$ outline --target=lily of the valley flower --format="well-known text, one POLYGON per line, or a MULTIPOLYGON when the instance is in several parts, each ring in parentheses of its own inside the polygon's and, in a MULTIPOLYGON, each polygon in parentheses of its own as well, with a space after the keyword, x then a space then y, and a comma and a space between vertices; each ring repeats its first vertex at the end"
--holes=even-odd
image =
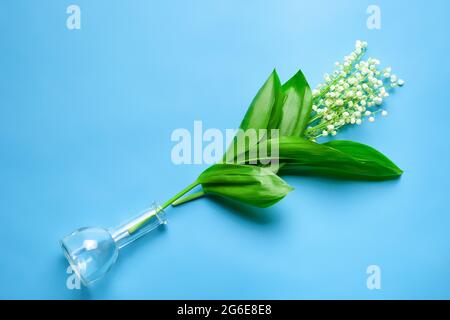
POLYGON ((369 122, 374 122, 377 114, 387 116, 387 111, 381 108, 382 103, 392 89, 405 84, 404 80, 398 78, 392 71, 390 67, 379 69, 380 61, 374 58, 362 59, 367 50, 367 42, 357 40, 355 46, 355 50, 345 57, 343 63, 335 62, 336 68, 331 75, 325 74, 324 78, 325 82, 317 86, 313 93, 313 113, 308 128, 305 133, 305 137, 312 140, 330 135, 335 136, 339 129, 347 125, 361 125, 366 117, 369 122))

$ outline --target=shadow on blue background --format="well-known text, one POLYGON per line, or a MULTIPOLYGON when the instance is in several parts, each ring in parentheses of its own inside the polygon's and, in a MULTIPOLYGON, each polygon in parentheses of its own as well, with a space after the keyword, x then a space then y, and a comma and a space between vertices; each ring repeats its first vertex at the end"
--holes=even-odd
POLYGON ((376 1, 382 11, 382 30, 366 29, 368 1, 164 1, 49 1, 41 2, 18 0, 0 3, 1 56, 0 71, 1 217, 0 298, 116 299, 271 298, 344 298, 367 299, 450 298, 449 174, 448 107, 449 1, 376 1), (323 73, 331 71, 334 62, 350 52, 356 39, 369 41, 369 54, 380 59, 407 81, 407 85, 389 98, 387 106, 390 114, 386 119, 345 131, 337 137, 364 142, 384 152, 406 172, 401 180, 378 183, 340 181, 305 177, 286 177, 296 190, 275 207, 265 210, 243 209, 229 202, 204 199, 168 211, 169 224, 166 230, 151 235, 124 249, 108 277, 89 289, 68 290, 66 265, 58 245, 59 238, 80 226, 115 226, 156 200, 162 202, 194 180, 204 167, 196 166, 176 166, 170 161, 171 133, 176 128, 192 129, 193 120, 202 120, 205 128, 232 128, 238 125, 253 95, 275 66, 285 81, 301 67, 312 86, 320 82, 323 73), (66 29, 66 7, 73 2, 81 7, 81 30, 66 29), (367 266, 378 265, 382 271, 382 290, 367 290, 367 266))

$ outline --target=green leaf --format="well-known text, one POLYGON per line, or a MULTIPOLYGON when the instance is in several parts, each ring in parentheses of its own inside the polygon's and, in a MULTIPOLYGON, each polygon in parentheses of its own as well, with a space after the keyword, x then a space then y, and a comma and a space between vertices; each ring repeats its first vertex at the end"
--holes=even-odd
POLYGON ((298 71, 291 79, 282 86, 282 90, 284 95, 284 99, 282 107, 282 116, 278 127, 280 131, 280 136, 301 136, 303 133, 308 123, 310 116, 312 105, 312 94, 308 83, 302 71, 298 71))
POLYGON ((335 140, 323 144, 323 145, 340 151, 346 154, 348 154, 362 161, 372 161, 376 160, 377 162, 382 163, 385 167, 389 167, 395 170, 401 170, 389 159, 383 154, 375 149, 371 147, 357 142, 344 140, 335 140))
POLYGON ((272 123, 278 122, 275 120, 281 116, 280 110, 274 110, 274 106, 276 106, 279 101, 281 89, 281 84, 276 69, 271 74, 268 79, 260 89, 250 105, 244 118, 239 128, 243 130, 252 129, 267 129, 273 117, 272 123), (272 114, 273 110, 275 114, 272 114))
POLYGON ((386 179, 397 178, 403 174, 402 170, 386 156, 377 150, 367 145, 351 141, 339 140, 335 140, 322 145, 332 148, 350 156, 360 163, 364 164, 364 167, 371 170, 371 177, 378 177, 382 179, 386 179))
POLYGON ((269 143, 278 143, 279 151, 279 159, 281 166, 280 173, 293 172, 316 174, 338 177, 342 178, 372 180, 383 180, 397 178, 404 172, 385 156, 376 150, 366 145, 350 141, 333 141, 326 144, 318 144, 299 137, 281 137, 275 141, 269 141, 269 143))
POLYGON ((227 162, 233 162, 237 159, 238 155, 244 153, 266 138, 271 136, 261 136, 257 130, 268 129, 268 135, 270 135, 270 129, 279 129, 279 136, 301 136, 303 133, 308 123, 312 107, 312 94, 308 83, 303 73, 299 71, 287 82, 282 87, 275 69, 269 78, 257 94, 249 108, 241 124, 240 129, 245 130, 252 129, 256 130, 257 138, 252 140, 242 136, 236 136, 224 157, 227 162))
POLYGON ((276 203, 285 197, 293 188, 271 171, 267 169, 255 166, 230 164, 216 164, 207 169, 198 177, 197 182, 201 183, 204 192, 210 194, 218 195, 258 207, 268 207, 276 203))
MULTIPOLYGON (((279 107, 283 101, 282 96, 281 84, 278 76, 276 70, 274 70, 259 91, 251 103, 239 128, 244 131, 250 129, 254 129, 258 135, 260 129, 268 129, 278 125, 281 117, 281 108, 279 107)), ((262 137, 259 135, 257 141, 243 147, 243 150, 238 149, 236 136, 223 158, 228 161, 228 162, 235 159, 239 151, 243 151, 255 145, 262 137), (235 156, 231 158, 231 152, 235 156)))

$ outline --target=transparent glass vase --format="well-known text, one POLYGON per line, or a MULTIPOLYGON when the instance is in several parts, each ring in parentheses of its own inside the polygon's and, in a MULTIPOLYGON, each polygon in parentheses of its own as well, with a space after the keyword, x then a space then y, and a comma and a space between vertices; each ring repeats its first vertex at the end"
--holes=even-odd
POLYGON ((84 285, 89 285, 103 277, 107 273, 118 258, 119 250, 129 244, 151 231, 167 223, 164 212, 159 206, 153 205, 151 209, 146 210, 142 213, 116 228, 108 229, 93 227, 85 227, 76 230, 61 239, 60 242, 63 251, 73 270, 78 276, 84 285))

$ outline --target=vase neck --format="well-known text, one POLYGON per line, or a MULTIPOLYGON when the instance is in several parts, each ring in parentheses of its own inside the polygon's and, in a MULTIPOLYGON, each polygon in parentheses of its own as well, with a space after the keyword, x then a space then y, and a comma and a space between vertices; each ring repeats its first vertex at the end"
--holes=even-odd
POLYGON ((122 248, 155 229, 162 225, 165 225, 167 222, 164 211, 158 206, 155 203, 150 209, 146 210, 137 216, 124 223, 118 227, 110 230, 110 234, 116 243, 119 249, 122 248), (140 228, 136 228, 137 225, 140 228))

